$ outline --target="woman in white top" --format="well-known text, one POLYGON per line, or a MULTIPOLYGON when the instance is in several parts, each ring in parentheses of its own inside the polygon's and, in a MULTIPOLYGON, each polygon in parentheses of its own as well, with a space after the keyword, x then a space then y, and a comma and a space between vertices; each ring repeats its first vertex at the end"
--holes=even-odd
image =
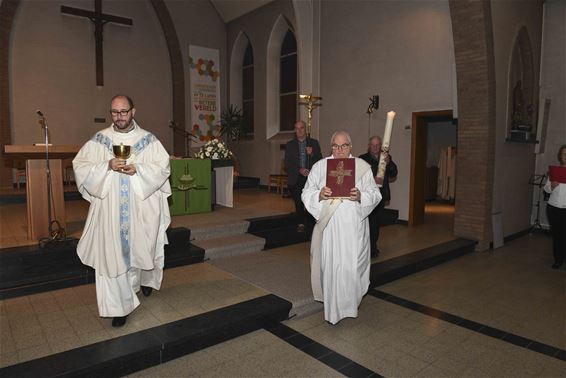
MULTIPOLYGON (((550 194, 547 206, 547 215, 550 225, 553 242, 554 263, 552 266, 553 269, 558 269, 564 263, 566 252, 566 184, 553 181, 549 178, 544 187, 545 192, 550 194)), ((566 167, 566 145, 562 145, 559 149, 557 157, 561 167, 566 167)))

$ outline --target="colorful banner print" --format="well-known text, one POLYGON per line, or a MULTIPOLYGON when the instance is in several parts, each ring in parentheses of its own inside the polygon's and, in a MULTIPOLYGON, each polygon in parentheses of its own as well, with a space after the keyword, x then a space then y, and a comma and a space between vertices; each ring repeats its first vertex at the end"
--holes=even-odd
POLYGON ((191 133, 196 136, 192 143, 192 147, 199 147, 209 140, 220 137, 220 85, 219 52, 217 49, 212 49, 198 46, 190 45, 189 50, 190 84, 191 98, 191 133))

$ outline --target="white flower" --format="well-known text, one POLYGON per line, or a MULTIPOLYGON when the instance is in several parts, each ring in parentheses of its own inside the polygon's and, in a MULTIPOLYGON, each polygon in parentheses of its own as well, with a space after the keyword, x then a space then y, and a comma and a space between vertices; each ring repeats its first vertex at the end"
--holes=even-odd
POLYGON ((195 157, 203 159, 207 158, 218 159, 230 159, 233 155, 222 141, 217 139, 212 139, 203 145, 200 150, 195 155, 195 157))

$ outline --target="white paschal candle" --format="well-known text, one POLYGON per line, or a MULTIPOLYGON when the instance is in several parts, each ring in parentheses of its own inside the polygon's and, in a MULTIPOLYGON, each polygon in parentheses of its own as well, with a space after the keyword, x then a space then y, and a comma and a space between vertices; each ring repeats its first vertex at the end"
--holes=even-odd
POLYGON ((393 123, 393 120, 396 114, 394 111, 390 111, 387 113, 387 117, 382 144, 381 149, 382 149, 380 158, 380 162, 378 168, 377 177, 383 179, 385 174, 386 166, 385 157, 385 153, 388 153, 389 149, 393 123))
POLYGON ((382 148, 385 147, 389 147, 391 136, 393 124, 393 121, 396 114, 394 111, 389 111, 387 114, 387 118, 385 128, 384 135, 382 143, 382 148))

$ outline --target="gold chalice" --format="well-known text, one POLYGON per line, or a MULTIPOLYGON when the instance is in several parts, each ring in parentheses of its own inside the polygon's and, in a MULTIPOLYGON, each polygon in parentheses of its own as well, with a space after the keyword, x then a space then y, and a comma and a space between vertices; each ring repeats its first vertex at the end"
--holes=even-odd
POLYGON ((125 160, 130 157, 131 151, 131 146, 127 145, 119 144, 121 145, 113 145, 113 152, 115 156, 116 157, 125 160))

